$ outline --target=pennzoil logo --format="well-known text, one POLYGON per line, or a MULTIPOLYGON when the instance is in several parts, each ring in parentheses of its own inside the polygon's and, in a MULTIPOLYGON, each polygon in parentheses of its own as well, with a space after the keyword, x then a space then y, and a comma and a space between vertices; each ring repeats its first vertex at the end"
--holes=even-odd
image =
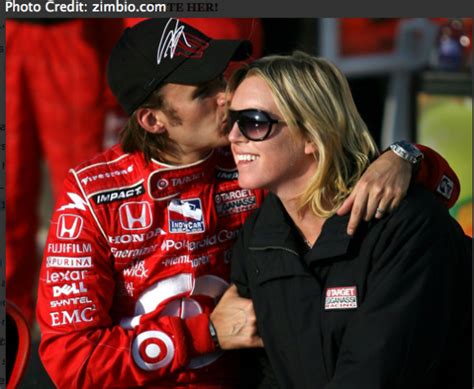
POLYGON ((82 230, 83 224, 83 218, 77 215, 67 214, 63 214, 59 216, 57 227, 56 234, 59 239, 66 240, 75 240, 80 234, 82 230))

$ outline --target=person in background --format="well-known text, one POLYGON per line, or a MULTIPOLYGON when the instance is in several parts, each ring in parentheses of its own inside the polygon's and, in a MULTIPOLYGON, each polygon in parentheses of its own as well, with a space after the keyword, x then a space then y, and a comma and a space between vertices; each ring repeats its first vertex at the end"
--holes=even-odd
POLYGON ((39 221, 38 209, 42 177, 41 171, 42 161, 46 161, 53 197, 57 200, 68 170, 102 150, 105 116, 116 104, 106 86, 105 73, 106 61, 114 44, 123 30, 122 20, 116 19, 8 19, 6 23, 6 44, 8 52, 6 58, 6 121, 8 129, 6 133, 6 213, 6 268, 7 298, 17 306, 31 325, 34 318, 34 291, 39 265, 37 257, 37 236, 39 221))
MULTIPOLYGON (((233 250, 231 279, 235 284, 223 298, 210 317, 215 322, 221 319, 236 294, 252 300, 255 311, 258 335, 262 338, 268 358, 260 358, 260 387, 301 388, 468 388, 470 379, 471 315, 470 292, 471 242, 437 197, 418 185, 412 185, 398 207, 380 218, 361 224, 353 235, 347 235, 348 216, 340 216, 336 213, 379 151, 355 108, 347 82, 342 73, 327 60, 298 52, 292 55, 265 57, 238 71, 229 82, 230 102, 228 129, 232 152, 238 169, 240 186, 249 190, 265 189, 270 192, 259 209, 247 219, 233 250)), ((217 337, 222 349, 235 348, 218 329, 217 337)), ((419 158, 419 151, 405 149, 405 157, 413 162, 419 158)))
MULTIPOLYGON (((247 299, 234 298, 227 314, 212 325, 209 318, 217 302, 229 285, 231 248, 244 221, 262 202, 264 191, 243 189, 238 186, 236 166, 227 147, 227 100, 223 75, 229 63, 248 60, 251 48, 250 42, 245 40, 212 39, 179 19, 156 19, 143 21, 125 30, 112 52, 108 65, 108 81, 112 91, 129 117, 121 136, 121 143, 72 169, 65 181, 63 192, 56 205, 45 248, 39 283, 37 316, 42 335, 39 354, 46 369, 57 387, 152 387, 235 388, 246 375, 241 371, 240 354, 218 350, 216 334, 239 325, 239 332, 226 336, 235 347, 262 347, 261 339, 255 334, 255 322, 250 320, 240 327, 238 314, 243 311, 253 317, 253 306, 247 299)), ((385 154, 368 169, 370 179, 359 191, 363 198, 355 197, 354 202, 374 211, 373 203, 393 204, 399 202, 411 178, 412 167, 392 152, 385 154), (372 193, 386 178, 396 176, 381 195, 372 193)))

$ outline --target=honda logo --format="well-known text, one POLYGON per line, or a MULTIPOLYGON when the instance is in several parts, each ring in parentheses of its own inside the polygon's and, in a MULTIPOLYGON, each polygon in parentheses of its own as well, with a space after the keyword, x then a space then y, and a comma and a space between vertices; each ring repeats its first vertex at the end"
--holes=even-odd
POLYGON ((80 234, 82 230, 83 222, 82 217, 76 215, 66 214, 61 214, 58 220, 57 231, 57 238, 65 240, 73 240, 77 238, 80 234))
POLYGON ((129 202, 122 205, 119 209, 119 213, 121 225, 123 229, 128 230, 140 230, 145 229, 150 227, 152 223, 152 218, 150 204, 147 202, 129 202))

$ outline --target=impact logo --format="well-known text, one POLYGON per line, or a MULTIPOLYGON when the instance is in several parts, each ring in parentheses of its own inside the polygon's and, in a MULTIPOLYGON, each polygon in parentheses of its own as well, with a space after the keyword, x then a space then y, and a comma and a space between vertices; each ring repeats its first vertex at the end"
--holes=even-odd
POLYGON ((169 229, 170 233, 188 233, 188 234, 204 232, 205 230, 201 200, 198 198, 193 199, 181 200, 177 199, 171 200, 168 206, 168 211, 169 229))

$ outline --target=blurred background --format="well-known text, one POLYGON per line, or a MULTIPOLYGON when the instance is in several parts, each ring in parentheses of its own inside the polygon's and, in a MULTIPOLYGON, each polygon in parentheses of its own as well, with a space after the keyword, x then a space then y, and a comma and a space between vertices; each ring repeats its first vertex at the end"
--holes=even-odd
MULTIPOLYGON (((20 312, 10 305, 8 321, 14 335, 8 338, 7 371, 19 382, 19 388, 54 388, 42 367, 37 355, 39 333, 34 320, 34 295, 37 272, 54 202, 67 170, 104 148, 115 143, 126 116, 117 105, 105 82, 105 65, 111 49, 125 27, 142 19, 23 19, 8 20, 6 26, 7 84, 7 298, 20 308, 20 312), (29 348, 29 358, 19 358, 17 366, 13 366, 16 354, 26 356, 29 348)), ((256 47, 255 56, 301 50, 331 59, 348 76, 357 107, 382 150, 395 140, 404 139, 432 147, 447 159, 461 180, 461 194, 451 213, 460 222, 466 233, 472 236, 472 18, 396 19, 351 18, 345 19, 273 19, 186 19, 211 36, 222 38, 250 38, 256 47)))

